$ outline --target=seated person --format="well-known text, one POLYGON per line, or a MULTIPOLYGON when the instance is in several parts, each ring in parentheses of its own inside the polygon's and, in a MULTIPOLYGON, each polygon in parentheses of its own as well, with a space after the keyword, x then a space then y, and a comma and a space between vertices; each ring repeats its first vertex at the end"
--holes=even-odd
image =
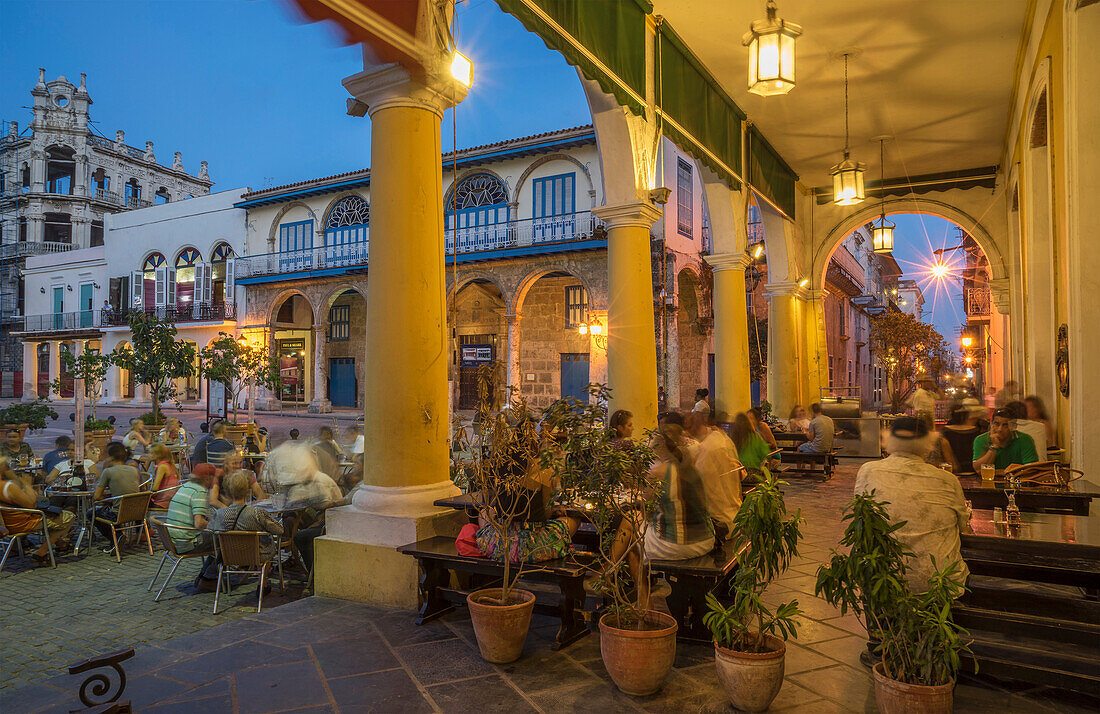
POLYGON ((133 456, 143 462, 148 460, 144 458, 148 448, 152 442, 152 438, 146 430, 143 419, 134 419, 131 423, 131 430, 123 437, 122 444, 128 448, 133 456))
POLYGON ((240 471, 250 476, 249 492, 255 500, 264 500, 267 496, 259 484, 255 473, 244 467, 244 457, 239 453, 235 451, 225 456, 223 466, 218 472, 209 493, 209 501, 211 506, 216 509, 225 507, 231 504, 226 487, 226 480, 229 475, 240 471))
POLYGON ((155 494, 151 503, 151 507, 160 508, 167 508, 179 484, 179 473, 175 463, 174 455, 163 442, 153 445, 150 451, 154 468, 150 490, 155 494))
POLYGON ((686 560, 706 554, 714 548, 714 533, 702 479, 685 444, 682 430, 679 426, 670 424, 659 428, 654 434, 651 442, 656 458, 651 468, 651 475, 660 479, 657 496, 657 507, 651 518, 649 527, 645 534, 644 550, 648 559, 655 560, 686 560))
MULTIPOLYGON (((242 469, 225 476, 223 492, 230 502, 228 506, 218 509, 208 525, 208 530, 213 532, 224 531, 257 531, 275 535, 283 535, 283 527, 267 512, 245 503, 254 476, 248 471, 242 469)), ((275 547, 272 537, 261 537, 260 542, 261 559, 268 559, 275 555, 275 547)))
MULTIPOLYGON (((137 468, 127 463, 129 455, 128 449, 121 442, 111 442, 107 448, 107 465, 99 479, 92 499, 97 503, 89 514, 89 518, 100 518, 112 521, 117 515, 117 501, 100 502, 109 497, 114 498, 140 491, 141 475, 137 468)), ((112 533, 108 524, 98 521, 94 521, 96 527, 108 542, 112 540, 112 533)), ((105 548, 104 552, 114 554, 114 545, 105 548)))
MULTIPOLYGON (((73 467, 72 453, 66 454, 64 461, 57 462, 49 473, 46 478, 46 482, 51 485, 64 485, 63 483, 68 477, 72 475, 73 467)), ((83 464, 86 481, 90 483, 97 480, 99 473, 97 465, 92 459, 85 458, 83 464)))
POLYGON ((23 439, 23 434, 21 430, 17 428, 12 428, 7 431, 5 441, 0 444, 0 457, 5 458, 11 463, 31 463, 34 459, 34 454, 32 449, 23 439))
POLYGON ((771 451, 777 450, 779 448, 769 425, 765 422, 762 411, 759 407, 752 407, 746 413, 753 427, 769 447, 771 451))
POLYGON ((166 421, 165 425, 160 431, 158 435, 158 440, 162 443, 169 446, 178 445, 184 445, 188 442, 186 432, 178 418, 174 417, 169 417, 166 421))
POLYGON ((690 412, 685 419, 687 431, 697 442, 692 452, 694 463, 702 480, 709 512, 714 521, 724 528, 727 534, 732 530, 733 521, 742 502, 740 474, 740 465, 737 460, 737 453, 732 442, 724 433, 708 424, 707 416, 700 412, 690 412))
POLYGON ((1011 413, 1014 420, 1017 433, 1030 436, 1033 442, 1038 460, 1046 460, 1048 441, 1047 425, 1039 421, 1033 421, 1028 418, 1028 408, 1026 403, 1022 401, 1014 401, 1007 404, 1005 408, 1011 413))
POLYGON ((755 429, 746 413, 739 413, 734 418, 731 429, 733 442, 736 449, 740 462, 746 469, 744 480, 751 483, 761 482, 770 476, 768 454, 773 451, 755 429))
POLYGON ((835 431, 835 426, 833 420, 824 414, 820 403, 815 403, 810 406, 813 417, 810 421, 807 433, 808 440, 798 446, 797 451, 804 453, 826 453, 832 451, 835 431))
POLYGON ((343 454, 342 450, 334 439, 332 428, 327 426, 322 426, 319 430, 318 437, 311 442, 321 470, 335 480, 340 474, 340 465, 343 454))
MULTIPOLYGON (((11 469, 6 458, 0 456, 0 506, 23 509, 37 509, 37 495, 28 477, 17 476, 11 469)), ((57 550, 65 550, 68 544, 62 541, 71 531, 75 517, 73 513, 62 510, 58 515, 46 513, 46 526, 49 543, 57 550)), ((14 513, 10 512, 3 515, 2 524, 9 533, 20 533, 40 527, 40 515, 29 513, 14 513)), ((36 563, 46 563, 49 558, 49 546, 44 541, 32 555, 36 563)))
POLYGON ((226 438, 227 431, 225 422, 218 422, 211 429, 210 438, 206 443, 204 447, 205 455, 205 461, 221 469, 227 455, 235 451, 236 447, 231 441, 226 438))
POLYGON ((259 479, 264 491, 270 493, 285 493, 293 484, 310 476, 319 470, 316 456, 311 448, 299 441, 286 441, 269 452, 263 466, 259 479))
POLYGON ((204 561, 197 583, 201 591, 213 591, 216 586, 216 562, 213 557, 213 535, 207 528, 212 512, 208 504, 208 492, 215 478, 215 467, 207 463, 202 463, 195 466, 188 481, 179 488, 171 499, 165 521, 177 552, 182 553, 211 553, 204 561))
POLYGON ((906 522, 895 533, 901 542, 914 552, 908 564, 907 579, 913 592, 926 592, 928 577, 933 573, 932 556, 940 568, 949 562, 958 561, 962 569, 962 579, 966 579, 968 571, 960 555, 960 533, 968 527, 969 519, 961 486, 955 476, 923 461, 931 446, 927 422, 915 417, 902 417, 894 420, 886 442, 887 458, 865 463, 857 474, 855 494, 865 494, 874 491, 876 500, 889 503, 886 507, 892 523, 906 522))
POLYGON ((42 474, 50 474, 60 462, 70 459, 71 453, 73 446, 73 439, 66 435, 61 435, 55 441, 55 449, 46 453, 43 457, 42 462, 42 474))
POLYGON ((976 472, 981 473, 981 466, 992 464, 997 470, 1002 470, 1012 465, 1035 463, 1038 459, 1034 443, 1030 436, 1016 432, 1012 413, 1006 408, 1000 408, 994 412, 989 432, 981 434, 973 441, 973 467, 976 472))
POLYGON ((952 453, 956 457, 957 467, 955 473, 960 475, 973 474, 972 459, 967 459, 966 455, 973 454, 973 445, 975 440, 983 431, 977 424, 986 410, 973 400, 974 404, 969 405, 963 404, 953 409, 949 422, 942 430, 942 436, 948 443, 952 453))
POLYGON ((805 408, 800 405, 795 405, 790 413, 787 426, 788 431, 794 433, 807 433, 809 428, 810 420, 807 416, 805 408))

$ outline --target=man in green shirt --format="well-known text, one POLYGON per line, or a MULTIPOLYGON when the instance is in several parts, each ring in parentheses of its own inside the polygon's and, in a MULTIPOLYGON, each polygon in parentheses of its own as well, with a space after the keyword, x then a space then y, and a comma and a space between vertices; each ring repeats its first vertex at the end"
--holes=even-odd
POLYGON ((979 474, 983 465, 994 465, 996 469, 1002 470, 1013 464, 1026 464, 1038 461, 1034 442, 1029 435, 1016 432, 1014 419, 1007 409, 1002 408, 994 411, 989 433, 981 434, 975 439, 973 447, 973 468, 979 474))

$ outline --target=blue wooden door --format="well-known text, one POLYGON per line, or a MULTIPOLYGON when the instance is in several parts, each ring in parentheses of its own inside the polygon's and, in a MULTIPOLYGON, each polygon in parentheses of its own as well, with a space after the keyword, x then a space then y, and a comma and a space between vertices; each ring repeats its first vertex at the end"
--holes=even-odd
POLYGON ((94 319, 93 306, 94 285, 89 283, 80 285, 80 326, 84 328, 93 326, 94 319))
POLYGON ((588 402, 588 394, 586 390, 589 382, 589 353, 561 353, 561 398, 573 398, 583 402, 588 402))
POLYGON ((330 358, 329 398, 333 406, 356 407, 356 382, 354 358, 330 358))
POLYGON ((709 397, 711 404, 717 405, 717 397, 715 389, 715 354, 708 354, 708 389, 710 397, 709 397))

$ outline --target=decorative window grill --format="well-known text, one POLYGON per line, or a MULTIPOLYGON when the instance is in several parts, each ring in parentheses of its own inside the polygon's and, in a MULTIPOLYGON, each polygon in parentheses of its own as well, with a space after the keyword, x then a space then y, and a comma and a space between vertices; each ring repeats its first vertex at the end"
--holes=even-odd
POLYGON ((479 174, 464 179, 455 190, 452 199, 445 208, 449 211, 502 204, 507 204, 507 192, 503 184, 496 178, 487 174, 479 174))
POLYGON ((183 268, 193 266, 200 261, 201 256, 197 250, 193 248, 185 248, 179 255, 176 260, 175 265, 178 268, 183 268))
POLYGON ((149 272, 153 271, 157 268, 166 265, 166 258, 161 253, 153 253, 147 257, 142 268, 143 272, 149 272))
POLYGON ((222 242, 216 246, 212 254, 212 262, 219 262, 227 260, 234 257, 235 253, 232 247, 228 243, 222 242))
POLYGON ((349 341, 350 337, 350 305, 337 305, 330 308, 329 323, 329 342, 349 341))
POLYGON ((349 196, 340 200, 331 211, 326 225, 326 229, 369 224, 369 204, 362 198, 358 196, 349 196))
POLYGON ((567 308, 567 322, 566 327, 571 329, 576 328, 582 324, 586 323, 588 318, 587 314, 588 302, 586 291, 582 286, 570 286, 566 288, 567 308))

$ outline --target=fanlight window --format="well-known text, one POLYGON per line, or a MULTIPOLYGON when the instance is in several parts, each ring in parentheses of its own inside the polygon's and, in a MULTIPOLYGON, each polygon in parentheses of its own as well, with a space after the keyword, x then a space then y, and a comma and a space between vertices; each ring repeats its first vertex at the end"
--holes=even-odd
POLYGON ((227 243, 222 242, 214 250, 212 254, 212 262, 219 262, 227 260, 234 257, 234 249, 227 243))
POLYGON ((503 184, 495 177, 485 174, 479 174, 468 178, 461 182, 455 191, 447 210, 460 210, 478 207, 503 204, 507 203, 507 193, 503 184))
POLYGON ((179 255, 176 260, 176 268, 183 268, 193 266, 199 261, 201 256, 197 250, 193 248, 185 248, 179 255))
POLYGON ((142 268, 143 272, 152 272, 158 267, 164 266, 166 263, 165 257, 159 253, 154 253, 146 258, 142 268))
POLYGON ((330 213, 326 227, 326 229, 369 224, 369 204, 362 198, 358 196, 349 196, 342 199, 335 205, 330 213))

